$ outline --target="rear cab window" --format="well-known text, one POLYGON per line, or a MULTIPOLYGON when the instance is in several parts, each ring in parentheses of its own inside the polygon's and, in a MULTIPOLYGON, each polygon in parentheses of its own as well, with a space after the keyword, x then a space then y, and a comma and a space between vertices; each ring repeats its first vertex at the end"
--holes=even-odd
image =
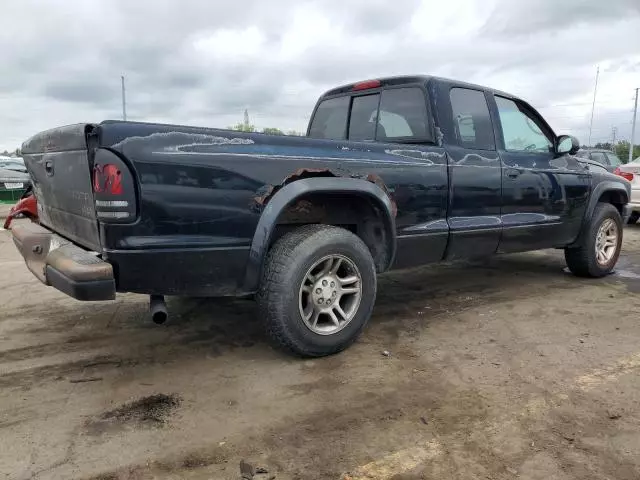
POLYGON ((309 136, 313 138, 359 141, 370 141, 406 143, 427 143, 432 141, 431 130, 429 126, 425 94, 420 87, 397 87, 382 90, 381 92, 347 95, 321 101, 312 120, 309 130, 309 136))
POLYGON ((344 139, 345 135, 348 116, 350 99, 347 95, 343 97, 338 97, 325 100, 320 103, 317 108, 309 130, 309 136, 313 138, 340 140, 344 139))

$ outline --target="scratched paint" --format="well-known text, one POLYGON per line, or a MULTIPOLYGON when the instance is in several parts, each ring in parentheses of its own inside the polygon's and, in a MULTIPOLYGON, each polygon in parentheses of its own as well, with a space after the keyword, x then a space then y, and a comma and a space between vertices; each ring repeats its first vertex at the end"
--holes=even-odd
POLYGON ((204 134, 189 133, 175 131, 171 132, 155 132, 145 136, 134 136, 128 137, 113 145, 113 148, 119 149, 143 147, 146 146, 152 149, 167 152, 176 152, 183 151, 189 147, 200 146, 237 145, 250 145, 255 143, 252 139, 235 137, 226 137, 204 134))

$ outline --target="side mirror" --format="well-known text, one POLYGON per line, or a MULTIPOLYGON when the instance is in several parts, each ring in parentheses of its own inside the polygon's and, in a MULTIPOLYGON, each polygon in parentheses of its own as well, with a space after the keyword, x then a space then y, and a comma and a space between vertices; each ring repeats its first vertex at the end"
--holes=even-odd
POLYGON ((557 138, 556 145, 556 154, 575 154, 579 150, 580 146, 578 139, 576 137, 569 135, 562 135, 557 138))

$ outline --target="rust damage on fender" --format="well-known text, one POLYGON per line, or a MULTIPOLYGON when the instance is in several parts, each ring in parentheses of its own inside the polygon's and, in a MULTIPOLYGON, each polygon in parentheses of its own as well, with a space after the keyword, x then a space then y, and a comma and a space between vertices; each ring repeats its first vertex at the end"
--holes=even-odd
MULTIPOLYGON (((278 185, 266 185, 259 190, 254 198, 255 206, 259 208, 263 207, 268 203, 275 193, 285 186, 295 181, 307 178, 338 177, 363 179, 375 184, 381 188, 389 198, 391 203, 393 217, 397 216, 397 206, 387 186, 379 175, 371 173, 365 175, 343 174, 339 174, 329 169, 300 168, 293 173, 284 178, 282 182, 278 185)), ((297 203, 293 208, 302 212, 309 206, 303 201, 297 203)))

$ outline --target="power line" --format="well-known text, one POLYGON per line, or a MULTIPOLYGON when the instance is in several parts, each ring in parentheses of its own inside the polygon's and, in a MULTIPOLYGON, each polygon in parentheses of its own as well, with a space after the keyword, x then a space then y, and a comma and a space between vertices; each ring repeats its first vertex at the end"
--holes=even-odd
POLYGON ((633 161, 633 156, 635 136, 636 118, 637 114, 638 100, 638 93, 640 88, 635 88, 635 101, 633 117, 630 146, 629 151, 629 162, 633 161))
MULTIPOLYGON (((544 115, 544 119, 583 119, 590 114, 586 113, 582 115, 569 115, 565 116, 561 115, 544 115)), ((626 111, 614 112, 604 113, 596 115, 596 119, 603 117, 615 116, 622 115, 628 115, 630 111, 626 111)))
POLYGON ((125 122, 127 118, 126 113, 126 106, 125 85, 125 78, 123 74, 121 77, 122 103, 122 113, 123 119, 125 122))

